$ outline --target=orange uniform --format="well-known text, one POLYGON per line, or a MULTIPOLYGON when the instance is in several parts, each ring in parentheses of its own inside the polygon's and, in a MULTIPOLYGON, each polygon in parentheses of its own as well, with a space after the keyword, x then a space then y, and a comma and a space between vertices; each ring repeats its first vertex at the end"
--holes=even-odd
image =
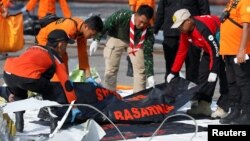
MULTIPOLYGON (((79 35, 79 30, 80 32, 81 27, 84 23, 84 21, 78 18, 74 17, 72 19, 62 18, 56 21, 51 23, 45 27, 41 29, 36 38, 37 38, 38 45, 39 44, 45 46, 47 42, 47 37, 50 32, 55 29, 60 29, 64 30, 71 39, 73 39, 77 40, 78 57, 79 61, 79 69, 83 70, 88 69, 90 68, 88 59, 87 48, 87 40, 83 35, 79 35)), ((63 61, 65 64, 68 69, 68 57, 66 53, 63 57, 63 61)))
MULTIPOLYGON (((15 75, 21 77, 32 79, 38 79, 49 69, 50 69, 53 63, 52 59, 49 54, 47 49, 44 48, 39 46, 33 46, 25 51, 23 54, 18 57, 12 58, 8 58, 5 63, 4 67, 4 71, 7 73, 15 75)), ((67 101, 70 103, 71 101, 76 100, 76 98, 74 90, 68 91, 66 90, 65 85, 68 80, 69 80, 67 70, 64 65, 57 56, 57 55, 54 54, 55 69, 55 73, 58 77, 67 97, 67 101)))
MULTIPOLYGON (((129 0, 129 6, 132 6, 132 9, 130 9, 134 12, 136 12, 138 8, 142 5, 147 5, 151 7, 155 10, 155 0, 129 0)), ((154 19, 155 15, 151 21, 150 19, 150 24, 153 25, 154 25, 154 19)))
POLYGON ((136 10, 137 12, 137 10, 140 6, 141 5, 147 5, 153 8, 154 10, 155 8, 155 0, 129 0, 129 4, 130 6, 134 6, 134 9, 131 10, 135 12, 136 10))
MULTIPOLYGON (((39 19, 43 18, 47 13, 51 13, 55 14, 56 12, 56 0, 40 0, 39 2, 38 15, 39 19)), ((71 12, 68 5, 66 0, 58 0, 61 7, 62 12, 64 17, 68 18, 71 17, 71 12)), ((38 0, 30 0, 26 5, 26 10, 31 11, 35 8, 38 0)))
MULTIPOLYGON (((235 55, 238 53, 240 46, 241 41, 242 29, 227 19, 224 23, 221 24, 220 33, 220 54, 223 55, 235 55)), ((230 18, 231 18, 238 23, 242 25, 242 23, 250 23, 250 0, 241 0, 236 7, 237 8, 232 8, 230 12, 230 18)), ((250 54, 250 41, 249 39, 247 43, 246 54, 250 54)), ((228 4, 227 9, 229 8, 232 3, 233 0, 231 0, 231 4, 228 4)))

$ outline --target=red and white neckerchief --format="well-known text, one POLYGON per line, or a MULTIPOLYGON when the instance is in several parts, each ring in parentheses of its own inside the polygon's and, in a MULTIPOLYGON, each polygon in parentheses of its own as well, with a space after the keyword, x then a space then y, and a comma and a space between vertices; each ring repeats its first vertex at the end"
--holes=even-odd
POLYGON ((135 47, 134 42, 134 26, 135 28, 134 19, 134 13, 131 17, 130 24, 130 46, 132 49, 131 53, 130 51, 129 54, 132 53, 135 57, 135 52, 137 52, 142 46, 145 39, 146 31, 147 33, 147 28, 143 29, 143 31, 139 42, 135 47))

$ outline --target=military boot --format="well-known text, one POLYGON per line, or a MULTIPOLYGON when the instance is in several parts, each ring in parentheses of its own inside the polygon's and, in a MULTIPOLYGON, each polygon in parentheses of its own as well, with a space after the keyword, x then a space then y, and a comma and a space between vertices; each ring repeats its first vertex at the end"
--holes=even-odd
POLYGON ((231 124, 246 125, 250 125, 250 110, 249 112, 250 109, 246 107, 243 107, 243 108, 240 115, 238 115, 236 119, 232 120, 231 124))

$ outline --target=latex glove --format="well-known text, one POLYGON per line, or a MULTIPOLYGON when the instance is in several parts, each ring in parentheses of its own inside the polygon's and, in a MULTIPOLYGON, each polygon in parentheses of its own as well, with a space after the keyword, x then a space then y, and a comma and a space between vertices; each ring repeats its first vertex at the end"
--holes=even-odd
POLYGON ((147 78, 148 85, 149 87, 153 87, 154 89, 155 85, 155 81, 153 76, 151 76, 147 78))
POLYGON ((208 82, 215 82, 217 78, 217 74, 212 72, 209 73, 208 82))
POLYGON ((98 47, 99 42, 97 41, 93 41, 90 46, 89 53, 90 57, 95 51, 96 53, 96 51, 98 47))
POLYGON ((77 108, 73 108, 71 111, 72 118, 71 119, 71 123, 75 123, 74 122, 77 116, 81 115, 82 114, 80 110, 77 108))
POLYGON ((169 75, 168 73, 167 79, 167 83, 171 83, 169 82, 176 76, 172 73, 170 73, 169 75))
POLYGON ((85 82, 92 83, 96 86, 99 84, 91 77, 89 77, 85 80, 87 81, 85 82))

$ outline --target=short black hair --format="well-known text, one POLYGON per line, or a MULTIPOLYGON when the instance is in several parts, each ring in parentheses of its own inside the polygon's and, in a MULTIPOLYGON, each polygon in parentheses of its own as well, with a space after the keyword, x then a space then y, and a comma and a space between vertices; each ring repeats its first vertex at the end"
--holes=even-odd
POLYGON ((140 15, 144 15, 148 18, 146 19, 151 19, 152 18, 154 13, 154 9, 151 7, 147 5, 141 5, 136 12, 136 13, 140 15))
POLYGON ((89 17, 89 18, 85 20, 85 24, 87 24, 90 29, 97 31, 97 33, 101 32, 103 29, 103 23, 102 19, 98 16, 93 16, 89 17))

